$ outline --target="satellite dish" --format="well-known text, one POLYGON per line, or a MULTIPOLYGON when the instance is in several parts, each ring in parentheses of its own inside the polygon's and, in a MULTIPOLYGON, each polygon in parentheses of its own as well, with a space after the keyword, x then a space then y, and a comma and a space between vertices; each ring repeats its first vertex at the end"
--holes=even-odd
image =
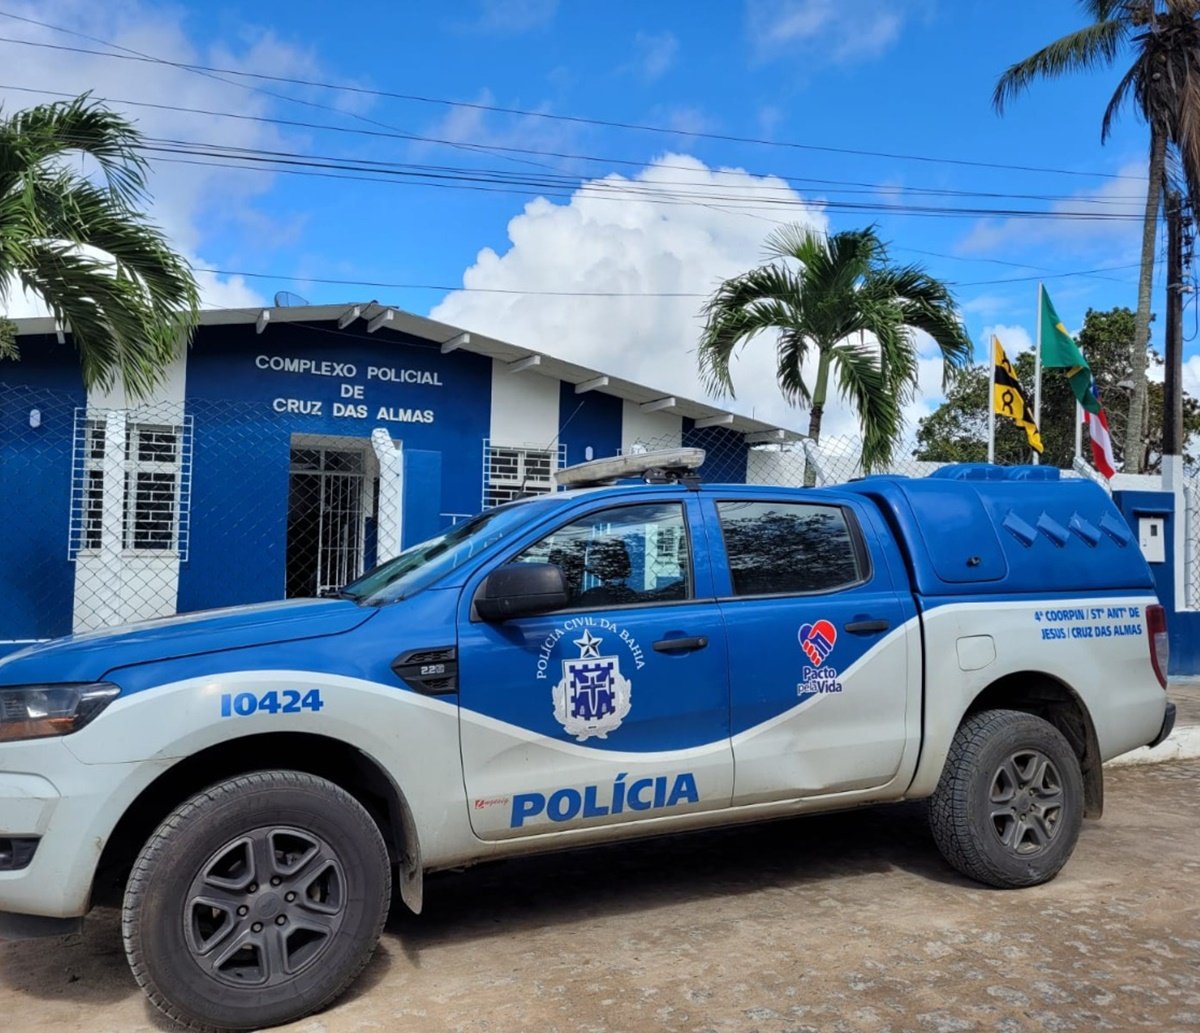
POLYGON ((297 294, 286 291, 280 291, 275 294, 274 299, 274 303, 275 307, 299 307, 311 305, 308 300, 297 294))

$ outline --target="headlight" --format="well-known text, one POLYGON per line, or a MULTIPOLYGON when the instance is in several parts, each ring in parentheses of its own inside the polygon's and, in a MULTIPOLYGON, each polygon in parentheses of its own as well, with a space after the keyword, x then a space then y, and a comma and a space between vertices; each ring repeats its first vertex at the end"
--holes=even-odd
POLYGON ((0 742, 64 735, 77 731, 97 716, 121 692, 117 686, 102 682, 34 685, 0 687, 0 742))

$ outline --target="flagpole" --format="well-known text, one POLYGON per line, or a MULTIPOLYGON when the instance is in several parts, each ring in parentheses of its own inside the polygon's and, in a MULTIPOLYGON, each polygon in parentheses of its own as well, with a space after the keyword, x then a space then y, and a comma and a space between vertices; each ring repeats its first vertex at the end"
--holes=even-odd
MULTIPOLYGON (((1039 281, 1038 289, 1036 349, 1035 354, 1035 384, 1034 407, 1034 421, 1038 428, 1041 428, 1041 385, 1042 363, 1042 321, 1044 285, 1039 281)), ((1039 454, 1034 450, 1032 458, 1033 465, 1039 464, 1040 458, 1039 454)))
POLYGON ((1082 407, 1077 401, 1076 406, 1076 420, 1075 431, 1074 454, 1075 459, 1078 460, 1082 458, 1082 431, 1084 412, 1082 407))
POLYGON ((994 340, 990 346, 991 355, 989 361, 989 385, 987 403, 989 416, 988 433, 988 463, 992 465, 995 461, 995 440, 996 422, 995 399, 996 350, 994 340))

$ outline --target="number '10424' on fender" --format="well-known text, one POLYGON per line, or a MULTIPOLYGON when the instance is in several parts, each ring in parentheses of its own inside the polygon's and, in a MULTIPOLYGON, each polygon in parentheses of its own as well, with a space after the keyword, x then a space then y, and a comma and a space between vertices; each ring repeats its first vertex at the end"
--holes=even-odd
POLYGON ((320 712, 324 705, 319 689, 312 689, 302 694, 299 690, 268 691, 260 695, 248 692, 233 694, 227 693, 220 696, 220 717, 249 717, 258 712, 292 714, 304 711, 320 712))

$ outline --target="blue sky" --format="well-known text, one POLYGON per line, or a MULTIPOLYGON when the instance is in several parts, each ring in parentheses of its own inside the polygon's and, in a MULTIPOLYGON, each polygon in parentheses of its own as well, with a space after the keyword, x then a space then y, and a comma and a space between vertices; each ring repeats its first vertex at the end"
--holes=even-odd
MULTIPOLYGON (((699 395, 693 372, 699 298, 607 298, 461 292, 324 284, 320 280, 486 287, 491 290, 701 294, 752 261, 774 221, 797 218, 834 231, 876 222, 897 260, 919 262, 955 286, 980 357, 985 334, 997 329, 1012 351, 1027 345, 1034 323, 1037 276, 1043 276, 1065 322, 1078 327, 1087 308, 1135 304, 1138 221, 1025 220, 969 215, 930 217, 887 211, 834 211, 827 202, 1137 213, 1144 202, 1145 127, 1127 111, 1107 145, 1099 142, 1099 118, 1117 77, 1113 71, 1037 85, 999 118, 989 102, 996 78, 1007 65, 1083 22, 1075 4, 962 0, 774 0, 588 4, 535 0, 468 0, 459 4, 263 2, 251 6, 117 2, 99 10, 82 0, 0 1, 0 9, 163 59, 474 104, 664 128, 651 132, 192 72, 156 64, 0 42, 0 102, 12 109, 46 96, 17 90, 93 90, 135 116, 150 137, 312 156, 431 166, 474 189, 306 176, 160 162, 155 167, 156 216, 198 267, 278 274, 278 280, 205 274, 206 297, 214 304, 255 305, 286 289, 314 302, 375 299, 527 344, 684 394, 699 395), (573 186, 616 174, 633 180, 637 196, 572 195, 573 186), (321 129, 140 107, 134 101, 336 127, 321 129), (950 161, 1052 167, 1060 173, 974 167, 950 161), (700 137, 696 132, 773 140, 776 147, 700 137), (893 157, 823 152, 809 146, 885 153, 893 157), (764 197, 791 202, 789 207, 746 206, 764 197), (497 174, 527 181, 497 190, 497 174), (546 176, 562 184, 542 201, 546 176)), ((802 426, 774 397, 766 346, 735 372, 740 407, 802 426)), ((112 48, 43 26, 0 17, 0 37, 103 51, 112 48)), ((940 367, 931 357, 922 370, 926 398, 909 413, 915 420, 935 402, 940 367)), ((1189 385, 1200 388, 1200 353, 1191 341, 1189 385)))

